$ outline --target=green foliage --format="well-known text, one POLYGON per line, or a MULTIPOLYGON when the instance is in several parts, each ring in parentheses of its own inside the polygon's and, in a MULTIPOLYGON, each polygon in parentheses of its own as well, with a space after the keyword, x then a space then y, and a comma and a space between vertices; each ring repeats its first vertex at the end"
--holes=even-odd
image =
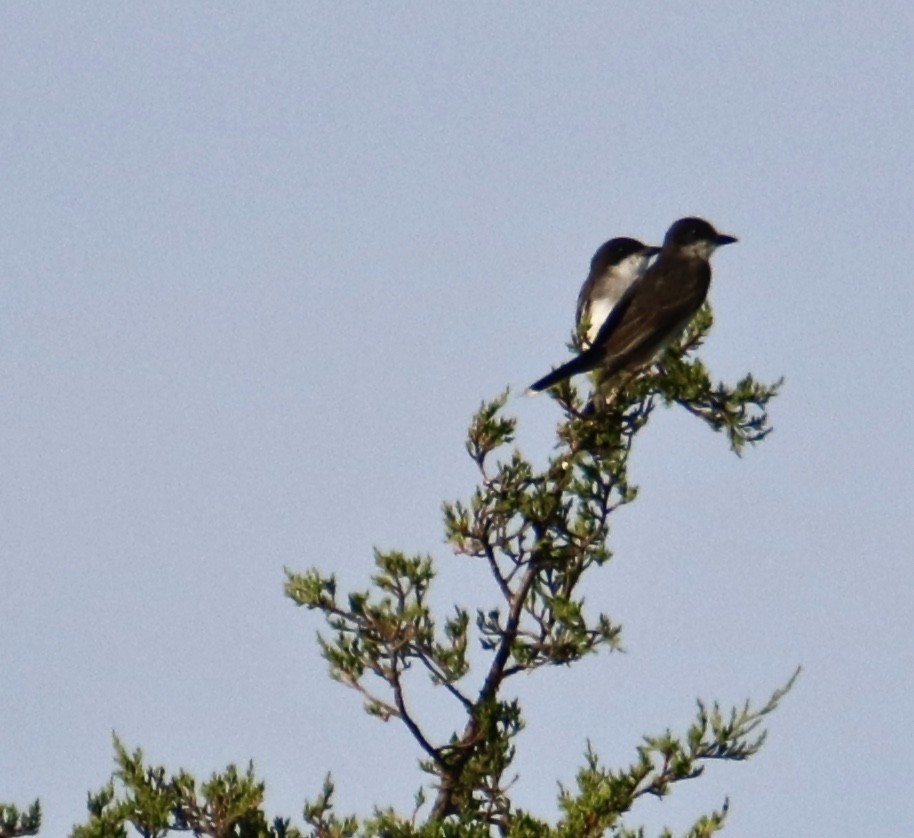
MULTIPOLYGON (((557 429, 558 446, 540 471, 514 445, 516 420, 503 414, 509 393, 481 405, 468 430, 467 451, 479 471, 479 482, 469 500, 444 504, 445 534, 454 551, 487 569, 500 605, 475 611, 473 638, 468 611, 459 607, 445 620, 438 622, 426 603, 435 572, 430 557, 376 551, 373 588, 339 599, 335 577, 313 570, 287 574, 286 592, 297 604, 322 612, 332 634, 319 639, 332 676, 361 693, 371 714, 401 721, 425 754, 421 765, 434 779, 435 798, 421 828, 386 813, 367 826, 389 835, 443 835, 456 824, 460 835, 500 833, 504 835, 635 835, 620 823, 638 796, 665 796, 674 783, 700 776, 706 760, 744 760, 756 752, 764 739, 748 739, 763 718, 777 706, 782 690, 758 711, 733 709, 725 722, 720 708, 700 706, 698 721, 680 738, 667 734, 645 739, 632 766, 615 772, 601 768, 595 754, 589 752, 576 795, 563 789, 559 800, 564 817, 552 827, 513 807, 508 793, 515 738, 524 725, 520 701, 502 697, 508 679, 544 666, 569 665, 596 651, 619 649, 621 628, 606 613, 590 614, 579 588, 583 576, 609 561, 610 515, 637 496, 627 472, 633 440, 659 405, 681 406, 727 438, 736 454, 764 439, 770 431, 766 409, 781 383, 762 385, 748 375, 734 387, 712 383, 704 364, 689 356, 701 343, 712 323, 711 309, 705 305, 679 344, 667 350, 658 366, 626 375, 585 401, 567 380, 550 391, 565 413, 557 429), (464 727, 437 738, 421 726, 408 707, 406 672, 424 669, 433 684, 444 689, 466 715, 464 727), (473 639, 490 658, 475 687, 470 686, 467 650, 473 639)), ((710 835, 722 826, 727 807, 698 819, 690 835, 710 835)))
MULTIPOLYGON (((757 752, 764 742, 767 732, 756 733, 764 718, 776 708, 781 698, 789 691, 799 673, 798 669, 785 686, 775 691, 761 708, 753 711, 748 702, 725 715, 716 703, 709 709, 699 700, 697 717, 684 736, 675 738, 669 730, 660 736, 644 737, 636 761, 626 769, 615 771, 604 769, 592 749, 588 747, 585 766, 577 775, 577 795, 564 788, 559 796, 564 815, 557 834, 564 836, 600 836, 618 825, 621 815, 629 811, 637 798, 646 795, 665 798, 674 783, 700 776, 708 760, 745 760, 757 752)), ((711 835, 721 827, 729 804, 725 803, 722 810, 700 818, 689 835, 711 835)), ((617 835, 637 834, 623 829, 617 835)))
POLYGON ((783 378, 772 384, 761 384, 749 373, 731 388, 722 383, 712 384, 708 372, 700 360, 685 358, 684 354, 700 346, 713 321, 712 309, 706 302, 693 322, 680 346, 666 353, 661 364, 661 374, 653 376, 659 395, 666 404, 677 404, 703 420, 714 430, 726 433, 732 449, 736 454, 741 454, 747 444, 756 444, 766 437, 771 430, 767 420, 766 406, 783 384, 783 378))
POLYGON ((41 811, 40 804, 37 800, 25 811, 19 810, 15 805, 0 803, 0 838, 16 838, 20 836, 36 835, 40 829, 41 819, 41 811))
MULTIPOLYGON (((605 768, 589 744, 574 788, 559 787, 559 818, 552 824, 514 806, 510 793, 516 736, 525 727, 521 701, 505 694, 511 678, 549 666, 569 666, 592 654, 620 648, 622 628, 606 613, 592 613, 581 592, 582 579, 610 561, 611 514, 637 497, 628 469, 631 446, 658 406, 681 407, 726 437, 737 455, 769 434, 767 407, 782 382, 765 386, 748 375, 734 386, 713 382, 703 364, 692 356, 712 324, 711 310, 705 305, 679 344, 669 348, 655 366, 619 376, 585 398, 566 380, 549 391, 564 415, 556 430, 557 444, 543 468, 536 468, 514 444, 517 420, 504 414, 508 393, 481 405, 469 428, 466 449, 478 472, 478 484, 468 499, 443 504, 445 536, 455 553, 491 579, 490 606, 435 615, 428 599, 437 574, 431 556, 375 550, 375 573, 366 589, 341 595, 334 576, 315 569, 286 573, 285 592, 296 604, 321 613, 329 632, 318 639, 332 677, 361 694, 368 714, 402 723, 421 751, 420 765, 430 778, 430 794, 420 788, 409 817, 380 807, 366 820, 335 814, 330 776, 316 798, 303 806, 304 832, 280 817, 268 822, 263 810, 264 784, 255 778, 252 765, 242 772, 232 765, 200 785, 190 774, 147 765, 140 750, 129 753, 115 737, 116 768, 109 782, 88 798, 89 820, 74 829, 72 838, 117 838, 134 834, 154 838, 177 832, 224 838, 488 838, 495 833, 508 838, 643 838, 645 832, 624 823, 639 798, 668 796, 676 784, 699 777, 709 761, 741 761, 752 757, 764 743, 763 721, 794 683, 796 675, 757 710, 747 704, 728 710, 699 702, 696 718, 684 732, 643 737, 629 765, 619 769, 605 768), (462 714, 461 724, 449 732, 434 734, 419 721, 411 706, 409 674, 423 673, 462 714), (472 643, 480 648, 481 672, 472 671, 468 654, 472 643)), ((0 836, 35 834, 40 814, 36 803, 28 813, 0 806, 0 836)), ((729 803, 698 817, 686 838, 706 838, 723 828, 729 803)))
POLYGON ((73 829, 72 838, 118 838, 136 833, 144 838, 161 838, 173 832, 190 832, 195 835, 217 838, 302 838, 304 834, 279 817, 268 823, 262 809, 264 784, 255 778, 252 764, 242 773, 233 764, 200 785, 186 770, 170 775, 163 766, 146 766, 141 749, 129 753, 116 736, 114 740, 116 769, 110 782, 88 798, 89 820, 73 829), (127 833, 128 824, 135 833, 127 833))

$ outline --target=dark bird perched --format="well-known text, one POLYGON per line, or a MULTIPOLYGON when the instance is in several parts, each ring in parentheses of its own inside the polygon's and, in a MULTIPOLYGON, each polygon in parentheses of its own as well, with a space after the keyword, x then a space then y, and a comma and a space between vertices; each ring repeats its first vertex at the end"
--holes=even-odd
POLYGON ((591 345, 577 356, 531 385, 528 392, 540 392, 573 375, 597 369, 600 380, 604 381, 621 372, 648 363, 687 326, 706 298, 711 280, 710 257, 716 248, 737 241, 734 237, 718 233, 708 222, 700 218, 688 217, 676 221, 667 232, 659 256, 640 278, 635 281, 622 296, 598 331, 591 345))
POLYGON ((660 252, 660 248, 646 245, 632 238, 618 237, 609 240, 598 248, 591 261, 589 275, 581 287, 577 302, 576 323, 579 333, 586 322, 586 330, 581 337, 582 349, 590 346, 608 315, 630 285, 644 274, 652 257, 660 252))

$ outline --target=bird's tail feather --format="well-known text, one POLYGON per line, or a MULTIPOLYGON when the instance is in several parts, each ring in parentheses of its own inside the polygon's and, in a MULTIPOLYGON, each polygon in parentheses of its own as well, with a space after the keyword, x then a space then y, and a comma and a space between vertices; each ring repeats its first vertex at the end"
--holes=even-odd
POLYGON ((590 370, 594 367, 593 359, 585 351, 532 384, 526 392, 530 395, 541 392, 559 382, 576 374, 590 370))

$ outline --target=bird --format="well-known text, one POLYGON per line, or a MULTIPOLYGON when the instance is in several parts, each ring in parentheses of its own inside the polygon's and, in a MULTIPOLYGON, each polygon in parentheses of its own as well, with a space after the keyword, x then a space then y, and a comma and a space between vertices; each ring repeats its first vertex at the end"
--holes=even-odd
POLYGON ((585 349, 592 344, 601 326, 628 287, 646 271, 651 258, 660 252, 660 248, 646 245, 639 241, 626 237, 617 237, 607 241, 598 248, 591 259, 589 274, 579 292, 575 317, 581 348, 585 349))
POLYGON ((528 393, 540 392, 578 373, 596 370, 601 381, 649 362, 686 327, 706 299, 711 279, 710 256, 717 248, 738 241, 735 237, 719 233, 708 221, 696 217, 685 217, 674 222, 666 234, 659 254, 651 266, 628 287, 600 327, 591 344, 574 358, 537 381, 528 388, 528 393))

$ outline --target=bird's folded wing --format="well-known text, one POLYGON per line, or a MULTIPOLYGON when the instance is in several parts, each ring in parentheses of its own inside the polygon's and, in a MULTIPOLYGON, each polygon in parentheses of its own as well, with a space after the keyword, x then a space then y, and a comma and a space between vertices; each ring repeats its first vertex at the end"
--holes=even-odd
POLYGON ((710 278, 710 267, 703 270, 694 265, 691 271, 677 276, 654 276, 650 286, 641 288, 639 293, 627 293, 613 310, 594 342, 602 348, 607 367, 623 366, 634 361, 640 361, 658 351, 684 327, 698 309, 705 298, 710 278))

